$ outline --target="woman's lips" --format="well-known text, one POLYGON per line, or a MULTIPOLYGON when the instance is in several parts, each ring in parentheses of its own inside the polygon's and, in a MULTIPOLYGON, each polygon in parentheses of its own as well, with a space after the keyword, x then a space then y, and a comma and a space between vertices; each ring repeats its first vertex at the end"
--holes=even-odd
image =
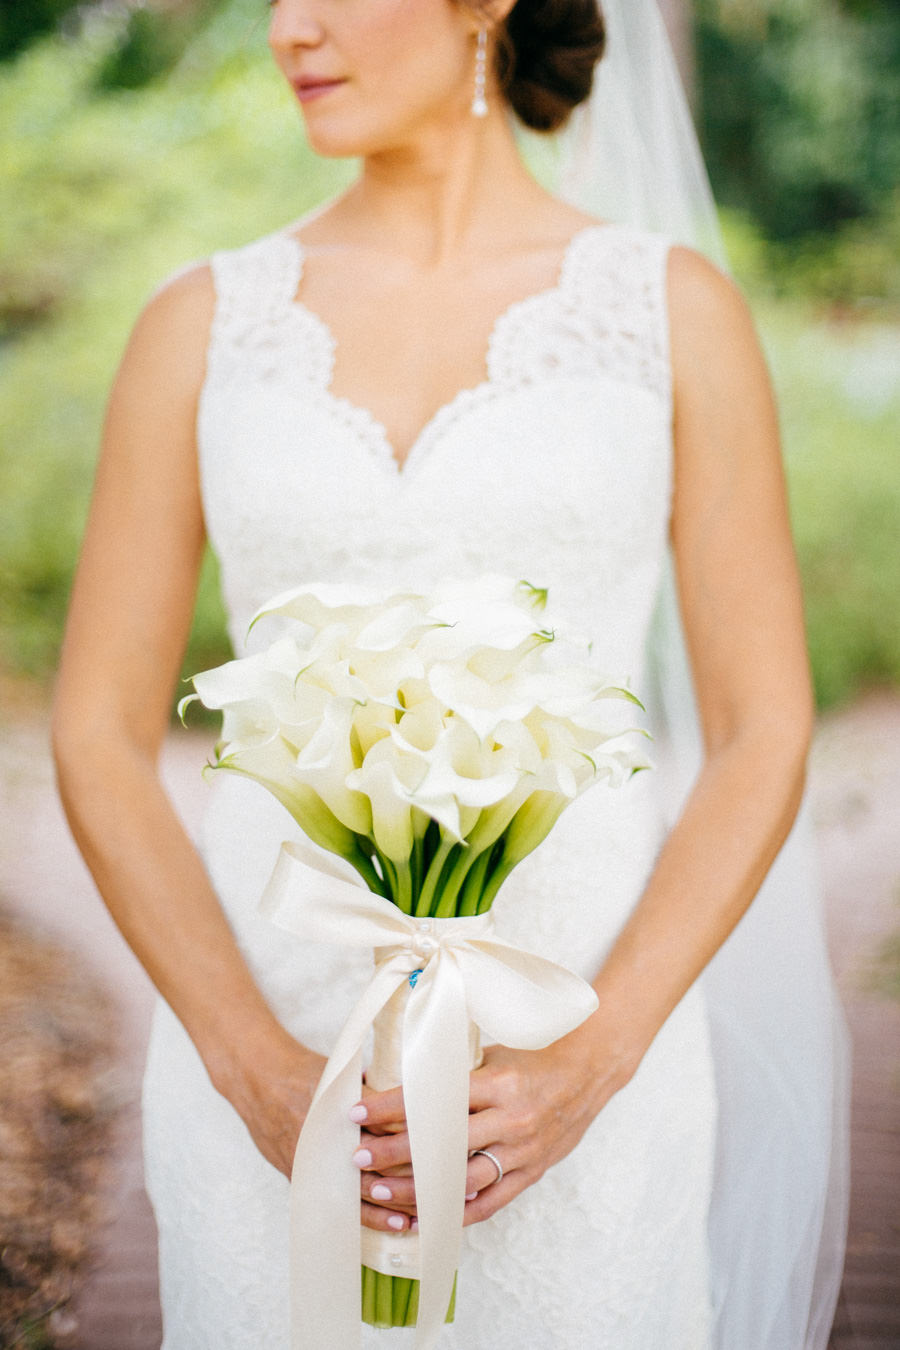
POLYGON ((298 100, 302 103, 310 102, 330 92, 340 86, 344 81, 340 79, 334 79, 326 77, 310 76, 291 81, 293 87, 298 100))

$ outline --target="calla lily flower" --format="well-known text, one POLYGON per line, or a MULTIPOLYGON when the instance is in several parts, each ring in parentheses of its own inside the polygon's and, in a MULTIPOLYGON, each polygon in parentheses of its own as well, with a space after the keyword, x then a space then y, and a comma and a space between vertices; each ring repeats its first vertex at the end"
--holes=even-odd
POLYGON ((353 859, 360 849, 357 835, 341 823, 324 804, 320 796, 305 784, 295 779, 293 772, 293 758, 285 745, 274 739, 266 745, 241 751, 239 755, 217 757, 214 769, 224 769, 255 780, 268 789, 286 808, 310 839, 319 846, 342 857, 353 859))
POLYGON ((348 787, 366 798, 370 802, 372 834, 379 851, 393 862, 402 863, 409 859, 413 847, 414 835, 411 789, 423 775, 422 767, 410 758, 398 756, 389 737, 373 743, 361 766, 348 774, 346 781, 348 787))
POLYGON ((459 892, 472 913, 516 862, 540 842, 567 804, 595 781, 618 786, 648 762, 634 749, 630 715, 638 699, 599 670, 586 640, 572 636, 544 614, 547 591, 528 583, 493 574, 475 581, 442 583, 429 595, 402 593, 384 597, 360 588, 313 584, 284 592, 257 611, 277 624, 277 635, 267 648, 194 677, 194 697, 223 714, 223 740, 216 767, 254 777, 279 798, 315 842, 353 859, 362 874, 401 903, 446 912, 459 892))
POLYGON ((368 835, 372 828, 372 817, 368 798, 348 785, 348 776, 356 769, 350 732, 355 704, 349 699, 334 698, 326 704, 320 724, 298 755, 293 767, 293 777, 315 791, 327 807, 344 826, 358 834, 368 835))
MULTIPOLYGON (((415 804, 439 821, 450 834, 462 841, 474 825, 482 809, 493 805, 514 790, 522 776, 513 751, 487 747, 474 729, 458 716, 448 719, 434 737, 433 744, 425 748, 406 738, 415 733, 410 726, 416 719, 416 714, 407 714, 391 734, 395 747, 422 762, 425 774, 412 792, 415 804)), ((421 725, 427 716, 424 711, 417 719, 421 725)))

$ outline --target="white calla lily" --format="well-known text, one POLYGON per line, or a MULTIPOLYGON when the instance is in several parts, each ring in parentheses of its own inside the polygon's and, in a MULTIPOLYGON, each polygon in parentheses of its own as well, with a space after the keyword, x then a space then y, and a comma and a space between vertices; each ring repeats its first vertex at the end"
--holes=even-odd
POLYGON ((483 740, 502 722, 521 720, 534 708, 534 698, 524 677, 513 674, 497 682, 492 682, 476 674, 464 659, 452 662, 434 662, 428 673, 429 685, 435 697, 467 722, 483 740))
POLYGON ((360 765, 346 776, 347 787, 363 795, 370 802, 372 834, 381 853, 394 862, 407 862, 413 847, 414 833, 410 787, 422 776, 422 767, 410 758, 399 755, 389 737, 375 742, 360 765))
POLYGON ((419 653, 413 647, 402 647, 389 651, 365 650, 355 647, 350 655, 350 663, 354 674, 366 688, 368 698, 385 701, 396 707, 402 707, 401 691, 407 684, 423 680, 425 676, 425 666, 419 653))
POLYGON ((429 628, 434 626, 434 622, 428 619, 420 597, 400 598, 397 603, 386 606, 361 628, 354 638, 354 645, 359 651, 388 652, 400 647, 407 647, 429 628))
POLYGON ((627 709, 638 701, 627 689, 599 673, 587 642, 565 635, 543 613, 547 591, 500 575, 444 584, 427 596, 405 593, 382 597, 367 589, 315 584, 284 592, 257 611, 280 624, 276 639, 264 650, 195 677, 196 698, 222 712, 224 741, 219 766, 259 778, 317 838, 330 837, 339 851, 348 849, 347 830, 366 861, 376 849, 385 864, 375 883, 401 889, 404 903, 414 902, 412 875, 428 878, 419 900, 427 905, 448 902, 465 885, 464 904, 477 906, 496 891, 497 877, 540 841, 566 803, 595 781, 616 785, 647 764, 628 741, 627 709))
POLYGON ((354 708, 351 735, 351 744, 355 765, 359 766, 375 742, 388 736, 392 727, 396 726, 400 710, 386 702, 373 698, 354 708))
POLYGON ((424 634, 418 645, 428 663, 435 660, 454 661, 484 647, 505 651, 516 649, 535 634, 534 617, 511 605, 498 602, 469 613, 452 623, 445 617, 451 610, 443 606, 431 611, 431 617, 441 621, 424 634))
POLYGON ((373 623, 378 613, 405 600, 414 602, 422 597, 393 595, 387 602, 383 596, 371 588, 355 587, 329 583, 317 583, 291 589, 278 595, 257 610, 250 623, 250 629, 263 617, 276 615, 298 620, 315 629, 322 629, 334 623, 344 623, 354 633, 373 623))
POLYGON ((348 776, 356 769, 350 734, 355 704, 352 700, 334 698, 327 703, 320 724, 297 756, 293 771, 294 778, 314 790, 339 821, 355 833, 368 835, 372 828, 371 808, 367 797, 348 786, 348 776))
POLYGON ((359 842, 355 833, 342 824, 325 805, 319 795, 304 783, 297 781, 293 774, 294 760, 288 747, 277 738, 262 746, 248 748, 232 756, 219 757, 212 768, 227 770, 252 779, 267 788, 287 809, 310 839, 322 848, 351 860, 359 854, 359 842))

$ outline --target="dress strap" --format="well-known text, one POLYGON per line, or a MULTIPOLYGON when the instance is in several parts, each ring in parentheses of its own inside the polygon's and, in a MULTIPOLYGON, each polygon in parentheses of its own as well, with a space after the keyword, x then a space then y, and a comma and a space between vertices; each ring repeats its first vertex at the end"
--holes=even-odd
POLYGON ((260 377, 270 373, 277 367, 278 353, 292 324, 292 303, 298 287, 302 265, 302 253, 287 231, 279 231, 238 248, 215 252, 209 259, 217 298, 208 351, 208 377, 228 379, 237 368, 253 369, 260 377))
POLYGON ((670 404, 672 392, 667 290, 667 264, 672 242, 667 236, 631 227, 612 225, 584 231, 568 254, 561 286, 569 301, 588 319, 605 368, 615 377, 651 391, 670 404))
POLYGON ((286 232, 280 231, 238 248, 214 253, 210 259, 216 291, 218 315, 223 322, 232 319, 252 319, 258 322, 263 315, 274 317, 292 301, 299 283, 301 264, 300 250, 286 232))

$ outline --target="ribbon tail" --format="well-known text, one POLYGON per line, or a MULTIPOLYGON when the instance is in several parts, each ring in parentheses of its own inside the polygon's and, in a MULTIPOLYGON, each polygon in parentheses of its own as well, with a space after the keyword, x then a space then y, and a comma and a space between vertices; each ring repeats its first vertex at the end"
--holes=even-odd
POLYGON ((404 1097, 415 1183, 419 1233, 420 1286, 415 1350, 433 1350, 445 1321, 459 1257, 465 1200, 465 1184, 468 1155, 469 1048, 465 983, 453 955, 445 951, 431 962, 408 1000, 404 1030, 403 1061, 404 1097))
POLYGON ((406 977, 405 970, 390 963, 379 969, 348 1018, 322 1076, 298 1140, 292 1169, 290 1199, 291 1295, 292 1350, 349 1350, 361 1344, 360 1172, 351 1160, 359 1139, 359 1126, 349 1120, 349 1110, 360 1098, 362 1048, 375 1016, 406 977))
POLYGON ((290 1210, 292 1350, 320 1350, 337 1345, 351 1348, 360 1344, 359 1170, 350 1161, 358 1140, 358 1128, 349 1120, 348 1111, 359 1097, 361 1077, 361 1051, 356 1052, 310 1111, 299 1139, 292 1172, 290 1210), (342 1217, 353 1214, 352 1226, 342 1217))

